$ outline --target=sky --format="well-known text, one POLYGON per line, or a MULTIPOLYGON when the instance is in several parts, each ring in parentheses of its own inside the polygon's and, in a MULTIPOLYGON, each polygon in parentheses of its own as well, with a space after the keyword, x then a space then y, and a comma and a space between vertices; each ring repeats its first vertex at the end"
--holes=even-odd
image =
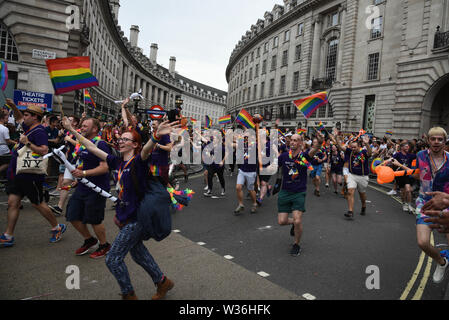
POLYGON ((204 84, 228 92, 228 86, 225 74, 231 53, 240 39, 258 19, 263 19, 265 12, 272 10, 276 3, 283 3, 282 1, 270 0, 165 0, 120 0, 119 23, 127 38, 130 39, 129 32, 131 25, 138 25, 140 29, 138 46, 142 48, 145 55, 149 56, 150 44, 157 43, 159 48, 157 60, 158 64, 168 68, 170 56, 176 56, 176 71, 183 76, 204 84))

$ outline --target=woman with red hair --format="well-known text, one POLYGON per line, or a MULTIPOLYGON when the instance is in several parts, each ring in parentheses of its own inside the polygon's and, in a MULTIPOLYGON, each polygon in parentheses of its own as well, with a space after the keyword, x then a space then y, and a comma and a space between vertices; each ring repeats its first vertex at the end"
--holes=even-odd
POLYGON ((108 254, 106 261, 107 266, 119 283, 124 300, 137 300, 124 259, 129 251, 134 261, 145 269, 157 287, 157 292, 151 299, 156 300, 162 299, 171 288, 175 285, 171 280, 165 277, 143 243, 145 230, 142 224, 136 219, 141 200, 139 196, 140 190, 146 190, 146 179, 135 179, 135 177, 146 177, 148 170, 148 160, 150 155, 161 136, 168 134, 174 129, 180 126, 176 123, 170 124, 166 122, 162 123, 147 144, 143 148, 140 135, 134 130, 124 132, 118 140, 121 157, 108 154, 99 149, 92 143, 76 132, 71 126, 69 121, 65 117, 63 123, 65 128, 71 132, 87 149, 101 159, 107 162, 111 170, 118 169, 118 178, 119 202, 116 206, 116 214, 114 221, 120 230, 108 254))

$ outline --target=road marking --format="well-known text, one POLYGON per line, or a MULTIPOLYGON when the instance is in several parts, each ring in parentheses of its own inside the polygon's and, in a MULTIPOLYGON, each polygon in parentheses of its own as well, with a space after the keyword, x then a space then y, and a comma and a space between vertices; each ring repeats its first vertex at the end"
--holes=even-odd
POLYGON ((226 258, 224 259, 230 260, 234 259, 234 257, 229 255, 227 255, 223 257, 226 258))
POLYGON ((303 294, 305 295, 301 296, 307 300, 316 300, 316 297, 310 294, 303 294))
POLYGON ((203 246, 207 244, 203 242, 202 242, 200 242, 196 243, 200 246, 203 246))
POLYGON ((173 230, 173 233, 180 233, 182 231, 178 230, 173 230))
POLYGON ((263 227, 257 229, 261 231, 268 230, 272 229, 272 226, 267 226, 263 227))
MULTIPOLYGON (((412 300, 421 300, 422 297, 426 286, 429 279, 433 260, 431 257, 428 257, 427 265, 422 279, 420 284, 412 300)), ((434 242, 434 236, 432 232, 431 235, 431 243, 432 247, 435 243, 434 242)))
POLYGON ((265 272, 261 271, 262 272, 258 272, 257 274, 262 277, 265 278, 269 277, 271 275, 265 272))

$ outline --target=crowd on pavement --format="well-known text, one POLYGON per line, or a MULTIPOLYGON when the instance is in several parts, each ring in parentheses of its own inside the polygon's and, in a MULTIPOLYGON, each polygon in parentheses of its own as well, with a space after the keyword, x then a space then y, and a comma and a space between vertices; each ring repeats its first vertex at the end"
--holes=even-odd
MULTIPOLYGON (((188 147, 192 159, 200 152, 204 171, 204 199, 214 197, 220 199, 227 197, 225 173, 232 175, 237 171, 234 216, 245 214, 245 192, 251 201, 250 214, 257 216, 258 209, 277 195, 278 225, 291 227, 290 234, 294 239, 289 255, 300 256, 307 196, 308 178, 313 182, 313 198, 323 198, 322 187, 331 188, 339 201, 347 201, 348 210, 341 215, 349 221, 355 219, 356 190, 361 200, 361 218, 370 213, 367 208, 367 190, 371 177, 375 177, 377 166, 387 166, 397 173, 410 171, 410 174, 397 175, 389 195, 400 195, 405 213, 416 215, 417 245, 438 264, 433 277, 435 283, 442 282, 449 265, 447 257, 431 245, 430 238, 433 229, 446 234, 449 242, 449 142, 447 132, 439 127, 433 128, 419 139, 394 139, 388 135, 380 138, 365 133, 345 133, 333 128, 332 134, 324 130, 315 130, 308 135, 302 130, 291 132, 275 127, 278 141, 272 141, 269 133, 266 139, 250 139, 241 126, 243 134, 235 134, 231 141, 207 134, 207 130, 188 128, 181 107, 169 112, 166 118, 143 121, 128 110, 129 98, 121 106, 121 116, 112 123, 89 117, 46 115, 40 107, 31 105, 21 112, 9 98, 0 113, 0 180, 4 181, 8 200, 7 223, 0 235, 0 248, 13 247, 15 243, 14 235, 23 199, 28 198, 32 205, 51 225, 51 244, 60 242, 69 225, 77 231, 82 245, 74 250, 76 256, 88 255, 93 259, 105 258, 107 267, 117 280, 124 300, 137 300, 124 260, 127 254, 149 274, 157 289, 153 300, 163 299, 175 283, 163 273, 145 245, 145 227, 138 215, 143 196, 141 192, 157 194, 162 189, 170 195, 180 188, 174 178, 176 170, 182 170, 185 184, 189 185, 188 172, 189 163, 172 160, 174 150, 179 159, 188 147), (71 170, 62 162, 50 157, 47 170, 58 174, 57 186, 50 196, 57 198, 57 205, 50 206, 43 190, 47 173, 21 167, 24 157, 36 160, 36 167, 40 166, 42 157, 63 146, 66 159, 75 169, 71 170), (107 198, 98 191, 117 194, 114 221, 119 229, 118 236, 110 243, 104 223, 107 198), (214 191, 215 175, 220 185, 219 192, 214 191), (96 186, 97 190, 84 184, 83 179, 96 186), (260 161, 262 156, 276 160, 268 162, 260 161), (64 215, 66 223, 58 223, 57 218, 64 215)), ((173 199, 168 196, 168 202, 155 203, 154 209, 165 213, 173 199)))

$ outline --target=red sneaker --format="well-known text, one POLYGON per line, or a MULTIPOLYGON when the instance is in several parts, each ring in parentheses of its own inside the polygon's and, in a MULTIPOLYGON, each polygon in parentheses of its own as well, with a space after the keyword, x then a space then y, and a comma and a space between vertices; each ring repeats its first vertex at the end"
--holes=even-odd
POLYGON ((104 245, 100 245, 96 251, 90 255, 90 258, 95 259, 99 259, 105 257, 108 252, 110 251, 111 247, 111 245, 107 243, 104 245))
POLYGON ((85 241, 81 248, 80 248, 75 252, 77 256, 82 256, 88 253, 90 249, 98 244, 98 240, 97 239, 92 237, 92 238, 85 240, 85 241))

